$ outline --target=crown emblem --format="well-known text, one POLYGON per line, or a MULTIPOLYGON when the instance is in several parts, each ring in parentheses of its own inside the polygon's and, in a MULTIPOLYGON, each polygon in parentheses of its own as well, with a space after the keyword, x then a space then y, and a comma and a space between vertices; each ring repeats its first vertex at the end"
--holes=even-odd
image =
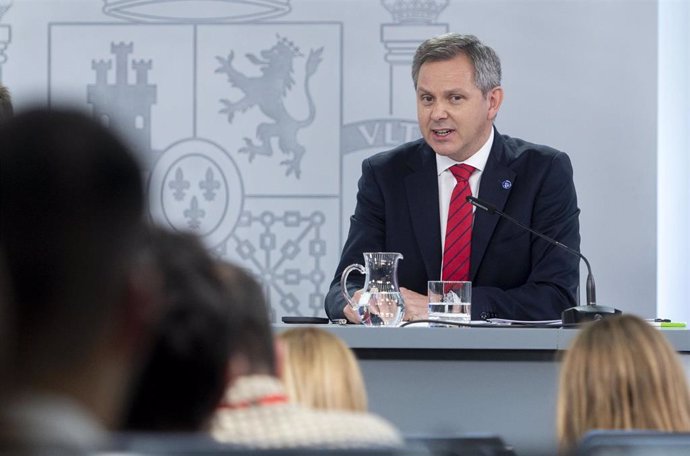
POLYGON ((285 48, 295 57, 302 57, 303 55, 300 50, 298 46, 295 45, 292 41, 287 39, 286 37, 282 37, 278 34, 275 35, 278 41, 277 45, 281 47, 285 48))
POLYGON ((435 22, 438 16, 448 4, 448 0, 382 0, 383 6, 392 14, 394 22, 404 23, 431 24, 435 22))
POLYGON ((176 22, 199 23, 238 23, 249 22, 282 16, 290 12, 290 0, 215 0, 211 1, 191 0, 100 0, 104 3, 103 10, 105 14, 134 22, 176 22))

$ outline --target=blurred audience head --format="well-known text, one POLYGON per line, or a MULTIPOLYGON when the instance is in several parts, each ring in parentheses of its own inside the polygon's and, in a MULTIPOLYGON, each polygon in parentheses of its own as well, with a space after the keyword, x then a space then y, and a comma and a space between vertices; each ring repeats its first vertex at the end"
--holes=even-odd
POLYGON ((23 388, 54 389, 65 394, 78 395, 97 409, 94 414, 105 418, 107 406, 116 402, 125 387, 120 380, 130 377, 133 358, 141 351, 155 308, 154 293, 142 243, 143 187, 140 168, 133 154, 106 129, 83 114, 67 110, 38 110, 24 112, 0 124, 0 240, 5 256, 6 277, 12 294, 11 309, 14 338, 9 347, 9 356, 16 385, 23 388), (109 382, 110 393, 107 398, 97 398, 87 390, 109 382))
POLYGON ((249 273, 238 266, 221 261, 216 265, 227 294, 226 303, 228 307, 233 327, 230 337, 230 361, 229 370, 231 379, 245 375, 277 375, 276 362, 272 329, 269 318, 269 308, 262 287, 249 273))
POLYGON ((206 429, 210 418, 222 398, 226 383, 226 370, 229 354, 230 318, 215 261, 194 234, 177 233, 154 227, 151 234, 151 251, 161 274, 163 289, 164 311, 153 338, 151 353, 134 386, 132 403, 124 426, 126 430, 192 432, 206 429))
MULTIPOLYGON (((9 379, 8 358, 8 344, 13 338, 13 334, 9 333, 12 329, 10 300, 12 299, 5 264, 5 256, 3 247, 0 243, 0 391, 7 390, 9 379)), ((3 396, 0 393, 0 402, 3 396)))
POLYGON ((228 384, 222 403, 214 415, 211 427, 211 436, 221 442, 233 444, 245 449, 312 448, 333 449, 398 447, 403 443, 399 433, 386 421, 370 414, 328 410, 316 410, 290 401, 284 385, 280 378, 281 350, 276 351, 273 347, 280 344, 273 336, 268 307, 262 288, 252 276, 237 266, 221 262, 219 269, 227 292, 233 330, 230 337, 230 356, 228 364, 228 384))
POLYGON ((362 411, 367 410, 367 396, 362 374, 356 358, 349 347, 335 335, 325 330, 314 327, 298 327, 286 331, 277 336, 283 347, 283 367, 282 377, 291 400, 315 409, 362 411))
POLYGON ((13 106, 11 96, 9 91, 7 87, 0 84, 0 121, 7 120, 13 116, 13 106))
POLYGON ((557 431, 559 443, 563 452, 570 451, 587 431, 597 429, 639 429, 669 431, 690 431, 690 394, 686 377, 677 355, 661 331, 634 315, 622 315, 590 323, 581 330, 566 353, 561 367, 557 414, 557 431))

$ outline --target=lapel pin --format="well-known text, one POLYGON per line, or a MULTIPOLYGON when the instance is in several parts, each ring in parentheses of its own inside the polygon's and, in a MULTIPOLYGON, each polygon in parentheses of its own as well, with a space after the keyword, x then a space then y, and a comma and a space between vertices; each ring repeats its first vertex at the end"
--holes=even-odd
POLYGON ((512 187, 512 183, 511 181, 506 179, 507 180, 503 180, 501 183, 502 188, 506 190, 510 189, 512 187))

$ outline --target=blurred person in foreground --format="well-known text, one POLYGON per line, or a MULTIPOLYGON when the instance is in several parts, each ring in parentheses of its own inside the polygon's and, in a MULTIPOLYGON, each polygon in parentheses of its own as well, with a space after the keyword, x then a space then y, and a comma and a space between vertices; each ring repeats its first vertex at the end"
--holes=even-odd
POLYGON ((238 267, 222 262, 219 268, 228 293, 227 305, 231 308, 231 318, 234 328, 231 333, 230 347, 231 353, 228 365, 228 385, 224 399, 213 420, 212 434, 218 441, 235 444, 245 447, 270 449, 302 447, 323 448, 390 448, 402 446, 403 440, 397 431, 386 421, 371 414, 342 411, 313 410, 300 404, 291 402, 280 379, 283 357, 274 340, 270 323, 268 307, 260 285, 247 273, 238 267))
POLYGON ((560 374, 557 414, 557 434, 561 453, 567 454, 573 451, 578 442, 588 431, 598 429, 621 430, 653 430, 675 432, 690 432, 690 393, 686 375, 676 353, 661 331, 640 318, 632 315, 622 315, 587 324, 576 337, 564 357, 560 374))
MULTIPOLYGON (((5 258, 3 246, 0 244, 0 391, 7 391, 9 379, 8 358, 8 344, 13 338, 11 321, 10 308, 11 293, 9 289, 9 285, 5 263, 5 258)), ((3 398, 0 392, 0 410, 3 410, 3 398)))
POLYGON ((10 384, 2 393, 5 402, 0 412, 0 452, 16 454, 87 454, 103 442, 107 431, 118 427, 131 379, 146 348, 150 329, 155 320, 158 306, 156 280, 143 247, 143 187, 140 168, 131 152, 107 130, 84 115, 66 110, 32 110, 0 123, 0 241, 5 255, 6 275, 12 298, 8 302, 12 338, 7 341, 10 384))
POLYGON ((339 338, 328 331, 315 327, 300 327, 290 329, 278 335, 278 340, 282 346, 284 361, 282 378, 290 399, 311 408, 330 410, 347 410, 364 413, 367 409, 367 393, 361 370, 352 350, 339 338))
POLYGON ((150 241, 152 254, 161 277, 165 310, 154 332, 151 352, 133 388, 133 398, 124 425, 124 430, 144 432, 172 432, 183 433, 207 431, 210 419, 219 404, 225 389, 227 361, 229 357, 230 316, 215 262, 196 235, 189 233, 172 232, 155 226, 151 231, 150 241))

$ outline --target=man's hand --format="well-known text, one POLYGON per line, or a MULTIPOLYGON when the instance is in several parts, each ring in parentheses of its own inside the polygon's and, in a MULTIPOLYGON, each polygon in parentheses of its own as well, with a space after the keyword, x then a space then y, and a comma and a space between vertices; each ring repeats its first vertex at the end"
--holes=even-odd
MULTIPOLYGON (((358 314, 355 310, 350 304, 346 304, 343 310, 345 316, 349 322, 357 324, 361 324, 361 320, 358 314)), ((361 290, 357 290, 354 294, 352 298, 351 298, 353 302, 358 302, 360 298, 361 294, 361 290)))
POLYGON ((408 321, 424 319, 428 318, 428 299, 426 295, 423 295, 408 289, 401 287, 400 290, 404 301, 405 311, 404 320, 408 321))

